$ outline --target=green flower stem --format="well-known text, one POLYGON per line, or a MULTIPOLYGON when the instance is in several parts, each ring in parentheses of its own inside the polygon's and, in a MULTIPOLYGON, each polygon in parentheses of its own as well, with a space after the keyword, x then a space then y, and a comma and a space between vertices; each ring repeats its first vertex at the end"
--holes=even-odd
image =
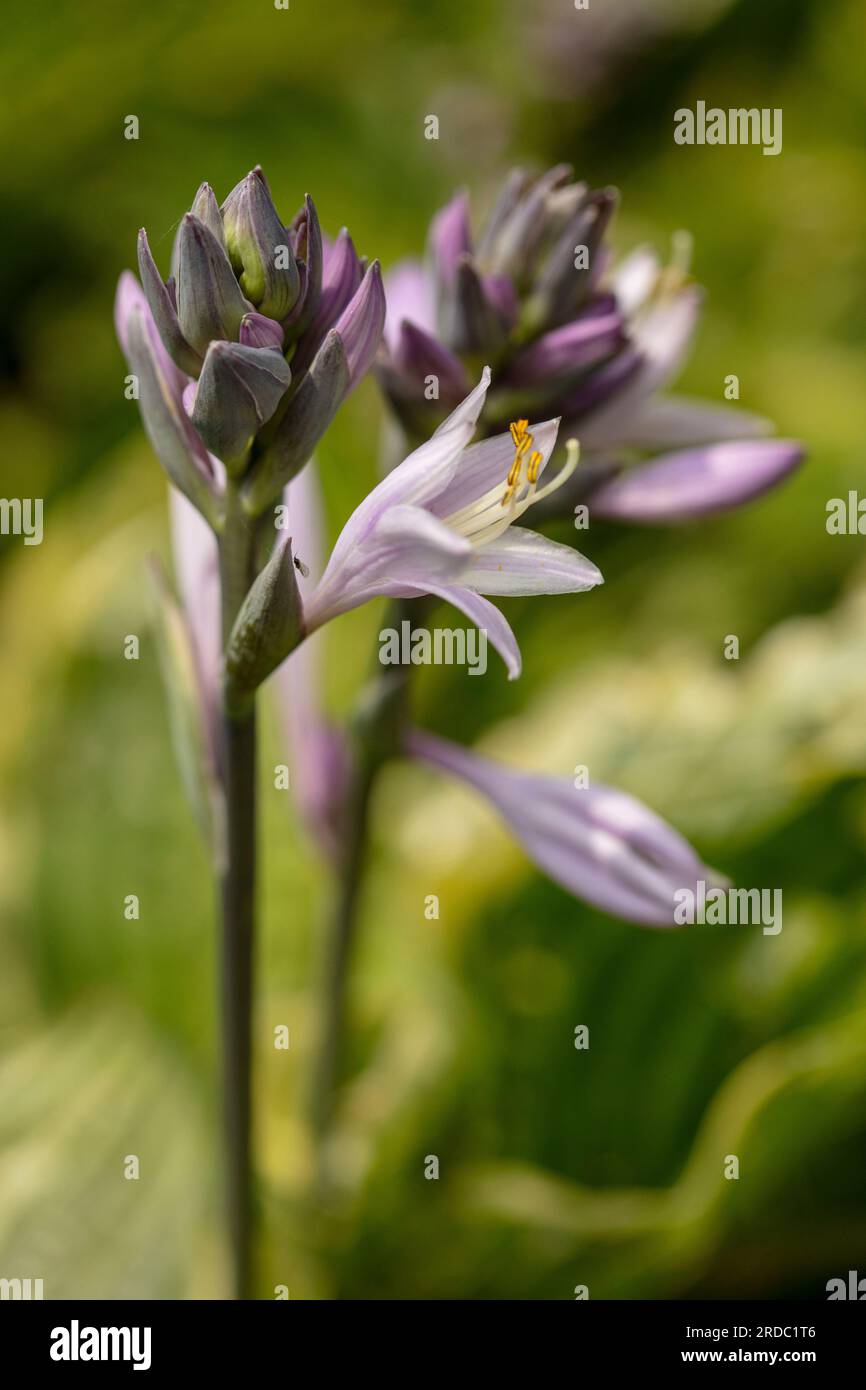
MULTIPOLYGON (((221 926, 220 975, 225 1187, 234 1297, 240 1299, 253 1297, 251 1117, 251 1058, 256 852, 256 709, 253 702, 242 715, 232 715, 224 706, 221 712, 223 775, 225 794, 225 837, 220 876, 221 926)), ((232 481, 227 484, 225 523, 219 539, 223 647, 255 573, 255 526, 244 514, 232 481)))
MULTIPOLYGON (((351 782, 344 809, 337 901, 326 939, 320 1011, 320 1041, 313 1074, 311 1116, 318 1153, 318 1180, 323 1188, 327 1178, 324 1147, 333 1114, 334 1096, 343 1057, 346 1022, 347 982, 357 931, 369 838, 370 807, 378 777, 389 760, 399 754, 407 715, 409 667, 381 667, 376 650, 373 676, 361 695, 353 727, 351 782)), ((412 615, 416 623, 427 609, 422 600, 394 602, 383 624, 399 629, 402 621, 412 615)))

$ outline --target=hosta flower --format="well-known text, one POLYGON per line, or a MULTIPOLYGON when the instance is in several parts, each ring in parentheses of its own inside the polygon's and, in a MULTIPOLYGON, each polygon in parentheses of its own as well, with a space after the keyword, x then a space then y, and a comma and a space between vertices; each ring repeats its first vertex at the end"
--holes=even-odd
MULTIPOLYGON (((401 752, 469 783, 496 808, 539 867, 574 896, 632 922, 673 926, 674 891, 714 877, 680 835, 637 800, 611 788, 576 789, 567 780, 516 772, 419 730, 407 731, 401 752)), ((351 744, 326 716, 322 701, 321 634, 314 633, 280 666, 272 683, 289 752, 293 798, 300 815, 321 847, 331 856, 339 854, 352 761, 351 744)), ((198 682, 198 698, 208 744, 212 780, 218 779, 218 754, 212 720, 219 689, 219 647, 217 547, 213 533, 193 507, 179 493, 173 491, 171 514, 175 569, 198 682)), ((287 487, 285 498, 295 553, 303 565, 302 589, 314 589, 321 561, 320 499, 314 463, 287 487)))
POLYGON ((270 506, 306 461, 341 401, 371 365, 384 324, 384 296, 377 262, 365 270, 345 232, 333 246, 324 242, 310 197, 288 227, 280 220, 261 169, 255 169, 236 187, 220 207, 209 185, 203 183, 189 212, 181 219, 172 254, 172 274, 164 282, 143 230, 139 238, 140 287, 128 272, 120 278, 116 307, 117 332, 138 386, 141 412, 148 435, 171 480, 218 530, 222 519, 222 486, 226 474, 237 481, 245 510, 254 517, 270 506))
POLYGON ((716 879, 681 835, 633 796, 606 786, 577 789, 566 779, 530 774, 509 769, 427 733, 411 729, 405 739, 409 754, 467 783, 492 803, 527 853, 547 875, 574 896, 626 920, 652 926, 673 926, 677 891, 716 879))
POLYGON ((687 274, 681 237, 671 266, 663 267, 651 251, 642 247, 615 268, 605 238, 615 206, 615 193, 571 183, 567 166, 558 166, 537 178, 516 170, 509 176, 480 235, 472 237, 466 194, 459 194, 432 220, 426 263, 404 260, 387 277, 388 315, 378 374, 390 404, 408 437, 419 439, 465 394, 479 359, 492 363, 492 385, 481 424, 484 434, 496 435, 518 414, 562 416, 564 437, 578 438, 584 461, 578 477, 557 499, 564 509, 578 497, 588 502, 593 515, 634 522, 678 521, 739 505, 782 480, 803 457, 796 442, 761 439, 770 429, 764 420, 737 410, 660 394, 676 376, 688 352, 699 319, 701 295, 687 274))
POLYGON ((532 506, 566 482, 577 462, 577 446, 570 445, 565 464, 549 482, 545 472, 557 439, 559 420, 549 420, 534 426, 524 419, 513 422, 508 432, 474 445, 469 445, 486 398, 491 373, 485 368, 481 381, 424 445, 413 452, 368 495, 349 519, 335 545, 323 577, 303 607, 307 632, 375 596, 412 597, 430 593, 451 602, 485 631, 505 661, 511 678, 520 674, 520 655, 514 635, 500 611, 485 596, 579 593, 601 582, 598 568, 574 550, 515 524, 532 506))

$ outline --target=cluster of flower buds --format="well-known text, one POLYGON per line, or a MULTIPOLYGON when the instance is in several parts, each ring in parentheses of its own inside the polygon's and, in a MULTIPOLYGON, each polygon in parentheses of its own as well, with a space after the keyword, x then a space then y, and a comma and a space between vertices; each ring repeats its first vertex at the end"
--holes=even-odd
POLYGON ((218 531, 221 526, 224 476, 235 480, 246 512, 253 518, 273 504, 310 455, 343 399, 370 367, 382 334, 386 306, 378 263, 365 266, 345 229, 333 244, 324 240, 310 196, 288 227, 279 219, 262 169, 256 168, 238 184, 220 207, 209 184, 202 184, 175 237, 170 278, 164 282, 142 229, 137 253, 142 286, 127 272, 120 280, 116 308, 118 334, 138 386, 140 407, 149 439, 173 482, 218 531))
POLYGON ((562 417, 561 439, 578 438, 582 455, 580 474, 557 501, 562 511, 578 497, 588 500, 592 515, 636 522, 671 522, 736 506, 774 485, 800 461, 803 452, 796 443, 759 438, 770 430, 767 422, 736 409, 657 395, 679 371, 698 323, 702 295, 687 273, 686 238, 677 239, 673 265, 662 266, 650 248, 640 248, 615 267, 606 237, 617 201, 613 190, 594 191, 571 181, 571 169, 563 164, 538 177, 516 170, 509 176, 478 239, 471 235, 467 195, 460 193, 432 220, 426 262, 402 261, 387 278, 388 315, 379 372, 381 384, 404 433, 415 441, 425 438, 477 380, 480 363, 492 364, 492 383, 481 425, 484 434, 496 435, 517 417, 562 417))

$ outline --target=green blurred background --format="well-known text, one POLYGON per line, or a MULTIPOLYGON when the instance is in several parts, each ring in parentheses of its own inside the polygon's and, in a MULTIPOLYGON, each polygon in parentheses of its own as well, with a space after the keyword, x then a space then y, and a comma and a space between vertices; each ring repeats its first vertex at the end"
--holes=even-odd
MULTIPOLYGON (((739 375, 742 401, 809 445, 809 463, 782 489, 736 515, 680 531, 593 528, 583 544, 608 581, 590 596, 510 602, 526 665, 521 682, 430 669, 418 688, 417 720, 514 763, 568 775, 578 762, 649 801, 739 884, 784 889, 783 933, 724 927, 656 934, 593 913, 538 877, 478 801, 415 767, 394 767, 381 786, 351 1001, 351 1035, 332 1148, 340 1191, 314 1203, 304 1102, 315 1030, 319 955, 331 880, 269 772, 287 754, 269 705, 263 747, 263 904, 256 1034, 261 1296, 397 1298, 571 1298, 582 1283, 594 1298, 823 1297, 826 1280, 866 1261, 866 719, 866 579, 861 538, 826 535, 825 502, 863 484, 866 163, 865 12, 857 0, 593 0, 587 13, 565 0, 485 0, 250 3, 58 1, 47 10, 21 6, 4 17, 2 144, 2 494, 45 498, 43 546, 4 537, 0 574, 0 1276, 44 1278, 46 1297, 222 1297, 226 1289, 218 1206, 212 896, 208 866, 173 765, 143 578, 147 553, 166 550, 165 485, 124 389, 110 308, 141 224, 164 265, 175 222, 204 178, 222 195, 258 161, 287 217, 309 189, 330 233, 348 224, 360 251, 390 262, 421 248, 428 219, 455 186, 469 185, 477 215, 510 162, 572 161, 580 177, 621 188, 617 249, 691 229, 707 312, 681 388, 720 401, 726 374, 739 375), (708 104, 783 107, 784 153, 674 146, 673 111, 702 97, 708 104), (142 636, 141 661, 122 659, 126 634, 142 636), (722 659, 725 635, 740 636, 740 662, 722 659), (140 895, 141 920, 123 918, 128 893, 140 895), (440 895, 440 921, 424 920, 427 894, 440 895), (123 139, 125 115, 140 117, 140 140, 123 139), (727 1154, 740 1157, 740 1181, 722 1177, 727 1154), (590 1026, 590 1051, 573 1048, 577 1024, 590 1026), (429 113, 440 116, 439 142, 422 138, 429 113), (290 1050, 273 1048, 276 1025, 290 1027, 290 1050), (123 1178, 128 1154, 140 1157, 140 1180, 123 1178), (424 1180, 425 1156, 437 1155, 439 1182, 424 1180)), ((332 533, 374 478, 382 406, 368 381, 342 412, 320 454, 332 533)), ((374 605, 341 620, 329 635, 328 702, 344 712, 359 685, 382 615, 374 605)))

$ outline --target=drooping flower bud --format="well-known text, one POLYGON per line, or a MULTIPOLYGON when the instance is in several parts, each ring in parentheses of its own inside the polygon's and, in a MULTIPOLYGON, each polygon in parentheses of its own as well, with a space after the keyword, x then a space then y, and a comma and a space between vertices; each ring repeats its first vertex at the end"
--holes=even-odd
POLYGON ((187 213, 181 221, 177 244, 177 292, 179 325, 185 339, 203 355, 213 339, 236 340, 241 320, 249 308, 225 252, 216 237, 195 215, 187 213))
POLYGON ((257 348, 215 340, 209 347, 198 384, 191 416, 193 424, 209 450, 224 462, 231 474, 243 468, 254 436, 261 427, 270 420, 290 382, 290 370, 281 352, 273 348, 257 348))
POLYGON ((281 320, 288 315, 298 300, 300 288, 300 277, 288 230, 277 215, 263 171, 258 166, 231 192, 221 208, 228 254, 244 294, 261 313, 273 319, 281 320))

